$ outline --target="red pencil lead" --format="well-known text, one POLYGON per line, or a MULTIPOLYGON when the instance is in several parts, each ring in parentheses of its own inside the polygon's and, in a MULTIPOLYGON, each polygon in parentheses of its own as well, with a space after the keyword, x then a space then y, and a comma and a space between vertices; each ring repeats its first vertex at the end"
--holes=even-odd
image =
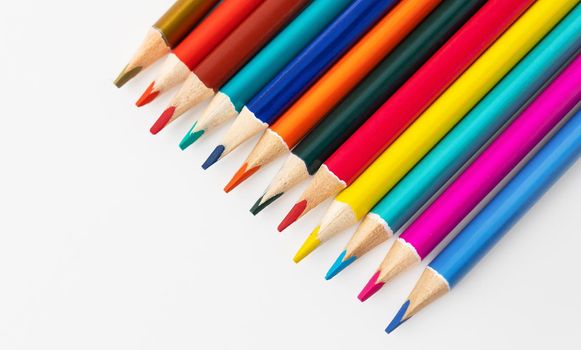
POLYGON ((173 116, 176 109, 176 107, 172 106, 165 110, 151 128, 150 131, 153 135, 155 135, 161 131, 171 120, 173 116))
POLYGON ((380 281, 379 283, 378 280, 381 271, 377 271, 371 278, 363 289, 358 296, 358 299, 362 302, 366 301, 367 299, 373 295, 382 288, 385 283, 380 281))
POLYGON ((251 176, 257 171, 260 169, 260 166, 255 167, 248 169, 247 170, 248 164, 249 163, 244 163, 241 167, 232 178, 229 183, 225 186, 224 190, 227 194, 228 193, 235 188, 244 181, 251 176))
POLYGON ((278 231, 281 232, 296 221, 298 220, 305 210, 307 206, 307 202, 306 200, 302 200, 294 205, 287 215, 279 225, 278 227, 278 231))
POLYGON ((136 103, 136 107, 141 107, 151 102, 159 95, 159 91, 155 90, 154 91, 155 82, 154 80, 148 87, 136 103))

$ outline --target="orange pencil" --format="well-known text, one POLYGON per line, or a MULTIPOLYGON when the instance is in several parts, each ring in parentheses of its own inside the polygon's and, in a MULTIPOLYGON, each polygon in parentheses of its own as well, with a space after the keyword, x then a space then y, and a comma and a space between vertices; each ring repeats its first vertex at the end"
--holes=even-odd
MULTIPOLYGON (((288 151, 293 147, 329 112, 392 50, 439 4, 442 0, 404 0, 390 12, 314 85, 290 108, 282 115, 262 137, 245 162, 225 188, 227 193, 254 173, 263 165, 288 151)), ((244 119, 239 117, 231 128, 232 134, 240 135, 240 131, 245 129, 243 124, 244 119)), ((238 144, 242 141, 235 140, 232 144, 238 144)), ((224 140, 229 139, 228 134, 224 140)))

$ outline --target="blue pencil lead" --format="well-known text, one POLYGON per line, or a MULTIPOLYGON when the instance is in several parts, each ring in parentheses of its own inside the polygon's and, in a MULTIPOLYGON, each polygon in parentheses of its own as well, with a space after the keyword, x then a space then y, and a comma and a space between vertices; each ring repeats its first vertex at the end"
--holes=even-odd
POLYGON ((389 335, 392 332, 407 320, 402 318, 405 316, 406 312, 410 305, 410 300, 407 300, 402 306, 394 318, 390 323, 385 330, 389 335))
POLYGON ((222 145, 218 145, 214 150, 207 159, 202 166, 203 169, 206 170, 211 166, 217 162, 220 158, 225 150, 225 147, 222 145))
POLYGON ((346 257, 347 252, 345 249, 339 256, 331 267, 327 273, 325 277, 326 281, 331 279, 357 259, 356 255, 349 258, 345 260, 345 255, 346 257))

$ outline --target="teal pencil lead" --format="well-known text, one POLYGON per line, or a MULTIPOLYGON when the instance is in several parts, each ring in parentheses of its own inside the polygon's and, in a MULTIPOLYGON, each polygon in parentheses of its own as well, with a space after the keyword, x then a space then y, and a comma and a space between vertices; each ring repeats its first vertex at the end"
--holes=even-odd
POLYGON ((185 150, 187 148, 195 142, 204 134, 205 130, 194 131, 195 128, 197 123, 196 122, 180 142, 179 146, 181 150, 185 150))
POLYGON ((347 259, 345 259, 347 252, 348 251, 344 250, 343 251, 336 260, 327 273, 325 277, 326 280, 330 280, 357 259, 357 257, 356 256, 352 256, 347 259))

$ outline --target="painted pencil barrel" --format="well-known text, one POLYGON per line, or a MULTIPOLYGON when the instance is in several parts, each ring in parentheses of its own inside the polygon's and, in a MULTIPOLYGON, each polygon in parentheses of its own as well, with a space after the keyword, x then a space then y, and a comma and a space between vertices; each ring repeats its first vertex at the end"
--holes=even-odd
POLYGON ((577 112, 563 127, 517 174, 491 201, 448 245, 429 265, 448 281, 451 288, 476 265, 479 261, 561 176, 581 155, 581 112, 577 112))
POLYGON ((510 26, 534 1, 526 1, 489 1, 424 65, 334 153, 324 162, 329 170, 348 185, 365 169, 442 93, 510 26))
POLYGON ((212 8, 219 0, 179 0, 152 26, 161 32, 168 46, 172 48, 176 46, 191 30, 212 8))
POLYGON ((316 0, 299 15, 243 68, 222 87, 221 91, 229 97, 237 112, 239 112, 245 104, 249 102, 251 98, 312 40, 335 18, 344 10, 351 0, 316 0))
POLYGON ((310 174, 314 174, 325 160, 379 108, 384 101, 388 98, 430 57, 484 4, 486 0, 451 0, 443 3, 422 23, 389 55, 377 66, 348 97, 331 111, 328 116, 297 145, 293 152, 304 161, 310 174))
POLYGON ((541 39, 575 6, 576 0, 539 0, 524 14, 484 53, 396 140, 350 186, 338 195, 336 200, 350 205, 357 218, 363 218, 381 199, 395 185, 484 97, 541 39))
POLYGON ((250 15, 240 26, 194 69, 194 73, 206 86, 216 91, 221 87, 258 51, 290 21, 310 0, 267 0, 250 15))
POLYGON ((559 122, 581 99, 581 56, 577 56, 573 62, 547 87, 529 107, 522 112, 519 116, 412 224, 407 229, 399 238, 414 247, 420 258, 425 258, 478 204, 559 122))
POLYGON ((579 5, 546 36, 478 105, 403 179, 373 208, 371 213, 380 216, 394 232, 399 230, 455 172, 459 170, 482 145, 527 102, 542 85, 549 78, 581 47, 581 5, 579 5))
POLYGON ((374 24, 396 2, 393 0, 356 0, 308 46, 260 91, 248 104, 248 108, 262 121, 266 123, 271 123, 289 106, 320 76, 374 24))

